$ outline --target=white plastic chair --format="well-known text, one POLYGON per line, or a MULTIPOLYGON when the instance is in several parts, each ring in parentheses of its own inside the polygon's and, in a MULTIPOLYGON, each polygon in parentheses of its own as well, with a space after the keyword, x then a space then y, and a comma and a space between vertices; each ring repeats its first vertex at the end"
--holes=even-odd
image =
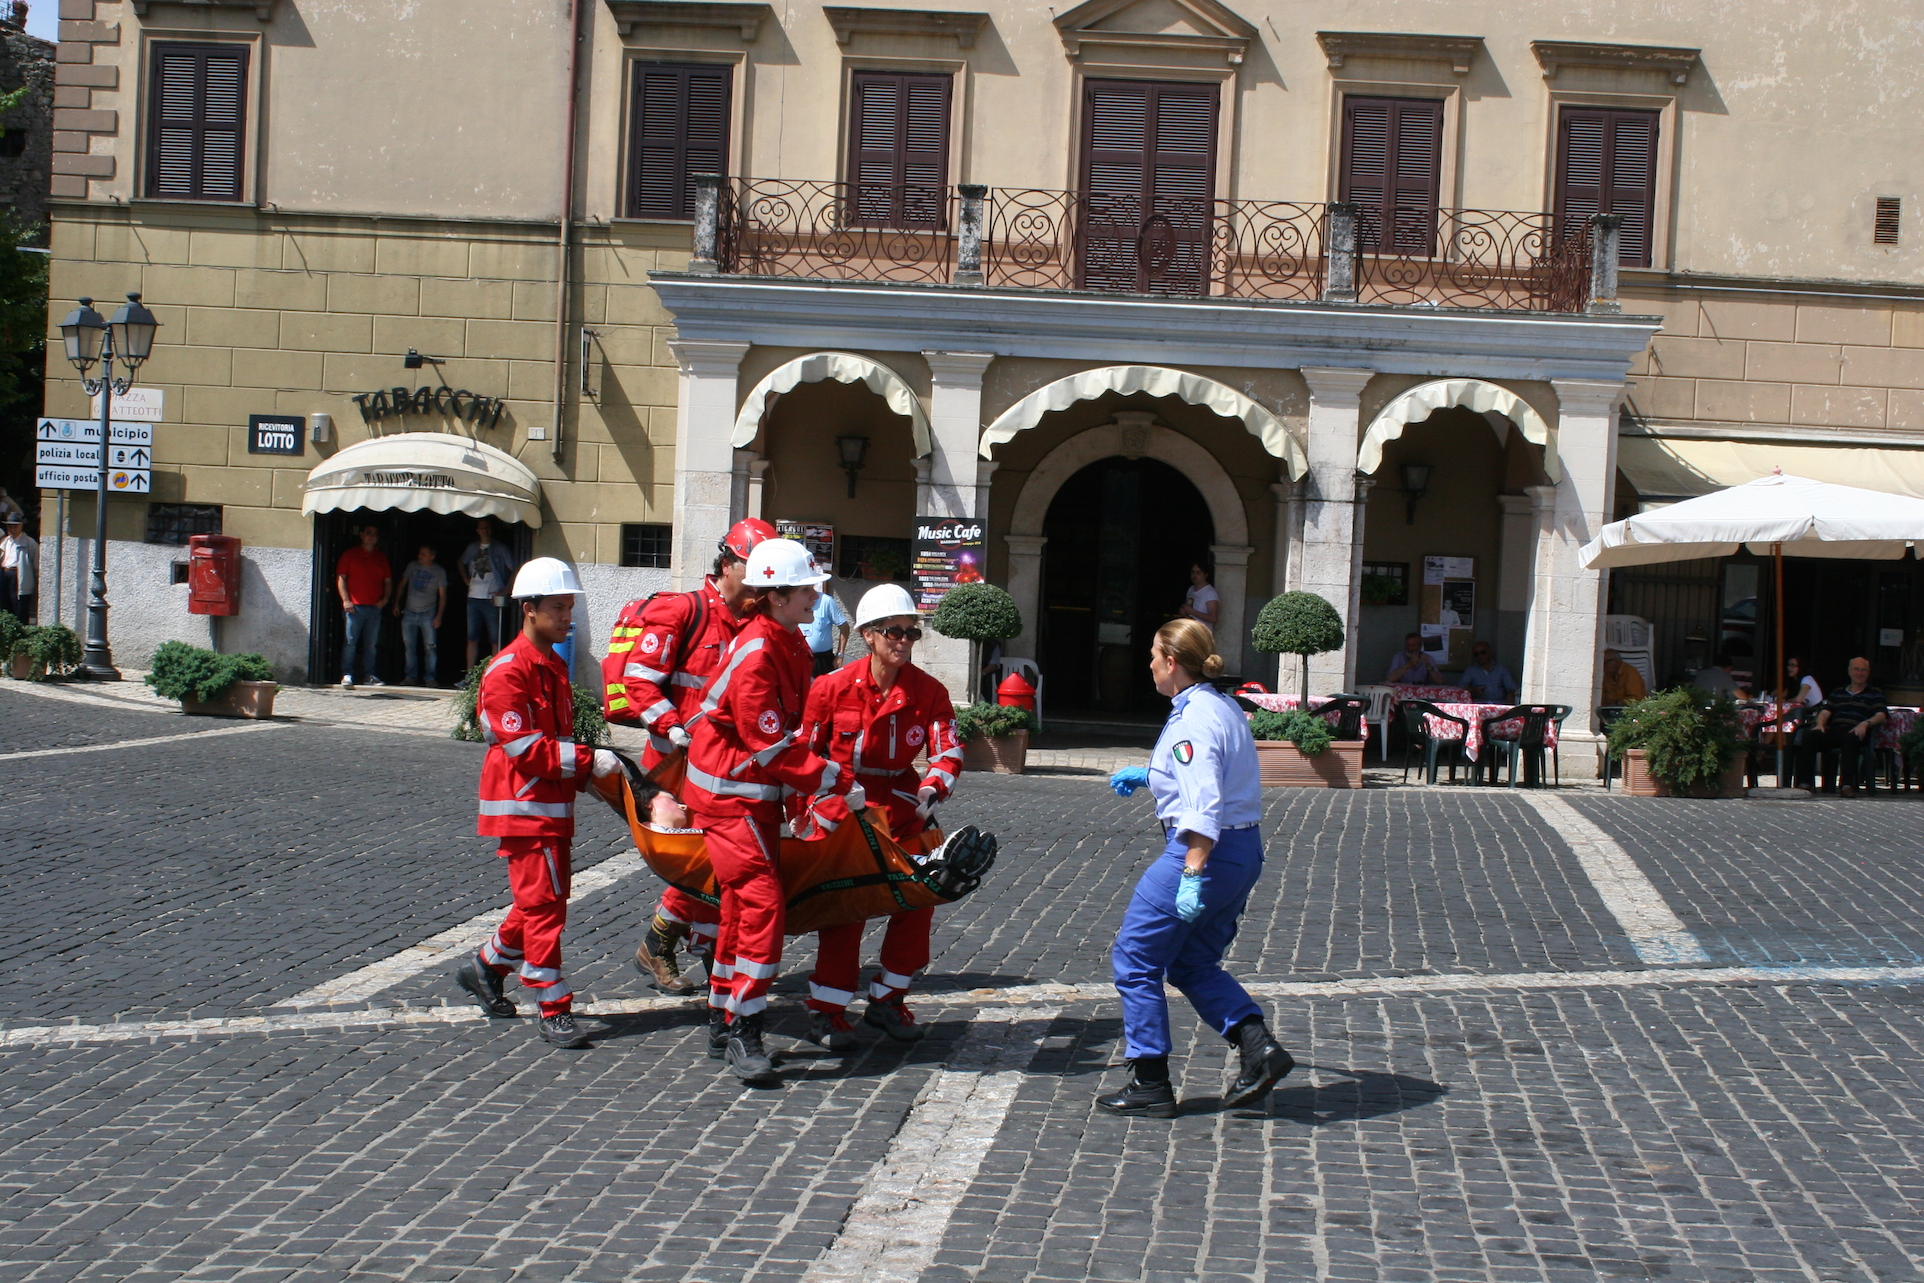
POLYGON ((1654 672, 1650 651, 1646 649, 1612 648, 1617 649, 1622 661, 1637 671, 1643 679, 1646 691, 1655 691, 1654 672))
POLYGON ((1363 719, 1367 723, 1374 723, 1377 729, 1380 758, 1386 762, 1388 751, 1388 729, 1392 711, 1392 702, 1396 692, 1392 686, 1376 684, 1366 684, 1356 687, 1357 693, 1367 697, 1370 702, 1363 719))
POLYGON ((1611 649, 1616 649, 1628 659, 1628 652, 1632 650, 1648 651, 1652 644, 1652 625, 1641 617, 1630 615, 1606 615, 1605 620, 1605 647, 1611 649))
POLYGON ((1039 730, 1043 725, 1043 677, 1035 661, 1027 658, 1011 657, 1000 662, 997 667, 997 684, 1013 673, 1020 673, 1035 689, 1035 715, 1039 730))

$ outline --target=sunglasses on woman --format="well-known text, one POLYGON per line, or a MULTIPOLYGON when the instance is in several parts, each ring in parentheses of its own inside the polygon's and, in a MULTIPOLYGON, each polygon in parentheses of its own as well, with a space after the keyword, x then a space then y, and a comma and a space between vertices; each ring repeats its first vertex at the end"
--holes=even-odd
POLYGON ((924 634, 919 628, 909 627, 893 626, 885 629, 876 629, 881 635, 893 641, 919 641, 924 634))

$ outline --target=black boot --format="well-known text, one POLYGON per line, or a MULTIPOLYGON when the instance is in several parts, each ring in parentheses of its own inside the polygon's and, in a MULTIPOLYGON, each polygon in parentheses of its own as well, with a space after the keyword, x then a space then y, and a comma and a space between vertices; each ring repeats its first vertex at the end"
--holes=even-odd
POLYGON ((728 1030, 725 1022, 726 1012, 722 1007, 709 1006, 708 1010, 707 1041, 707 1054, 710 1059, 721 1060, 725 1058, 728 1038, 728 1030))
POLYGON ((763 1046, 761 1013, 749 1016, 738 1016, 727 1028, 725 1060, 729 1071, 748 1085, 771 1085, 778 1081, 772 1062, 763 1046))
POLYGON ((1239 1106, 1260 1102, 1295 1066, 1293 1058, 1270 1034, 1260 1017, 1249 1017, 1230 1031, 1229 1040, 1240 1049, 1240 1072, 1223 1096, 1224 1105, 1239 1106))
POLYGON ((1168 1074, 1166 1057, 1139 1058, 1131 1063, 1131 1079, 1121 1091, 1098 1097, 1096 1104, 1105 1111, 1121 1115, 1173 1118, 1177 1115, 1177 1102, 1168 1074))
POLYGON ((471 955, 468 961, 453 974, 457 982, 475 1001, 486 1015, 495 1018, 513 1018, 517 1013, 514 1004, 504 996, 504 978, 498 975, 476 955, 471 955))
POLYGON ((591 1045, 586 1033, 579 1028, 570 1012, 565 1010, 551 1015, 542 1015, 539 1020, 539 1032, 542 1039, 554 1047, 565 1049, 584 1049, 591 1045))

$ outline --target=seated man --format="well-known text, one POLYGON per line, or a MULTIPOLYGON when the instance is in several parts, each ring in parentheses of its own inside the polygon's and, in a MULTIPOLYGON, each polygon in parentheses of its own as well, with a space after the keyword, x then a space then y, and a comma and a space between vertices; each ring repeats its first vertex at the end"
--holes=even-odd
POLYGON ((1743 690, 1731 673, 1732 657, 1727 652, 1718 654, 1713 665, 1696 671, 1692 676, 1689 685, 1712 694, 1728 694, 1735 698, 1743 698, 1743 690))
POLYGON ((1507 667, 1495 661, 1491 644, 1479 641, 1472 646, 1472 665, 1464 670, 1459 683, 1469 690, 1473 703, 1513 704, 1519 692, 1519 686, 1507 667))
POLYGON ((1603 651, 1603 672, 1600 704, 1605 707, 1619 707, 1646 696, 1648 691, 1638 669, 1624 663, 1619 652, 1613 649, 1603 651))
POLYGON ((1389 684, 1443 684, 1443 676, 1433 660, 1422 648, 1422 640, 1417 633, 1406 634, 1403 652, 1392 659, 1384 681, 1389 684))
POLYGON ((1849 686, 1832 690, 1817 716, 1814 729, 1806 735, 1804 748, 1807 758, 1826 751, 1838 752, 1840 765, 1837 793, 1841 797, 1855 797, 1860 787, 1866 792, 1874 792, 1876 744, 1879 730, 1888 719, 1888 704, 1882 691, 1870 685, 1871 665, 1867 658, 1859 657, 1849 661, 1849 686))

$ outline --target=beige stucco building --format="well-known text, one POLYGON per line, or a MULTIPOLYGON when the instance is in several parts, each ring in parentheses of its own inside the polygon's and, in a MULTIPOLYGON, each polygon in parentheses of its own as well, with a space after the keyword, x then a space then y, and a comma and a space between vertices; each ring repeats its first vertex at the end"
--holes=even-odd
MULTIPOLYGON (((309 473, 368 438, 401 430, 468 434, 520 462, 533 495, 521 542, 583 568, 596 650, 620 600, 697 577, 730 520, 749 514, 832 526, 844 599, 897 564, 918 514, 981 519, 990 578, 1015 592, 1028 627, 1007 649, 1040 660, 1052 706, 1114 716, 1133 704, 1147 631, 1180 604, 1190 560, 1213 561, 1230 666, 1270 680, 1246 633, 1260 604, 1287 587, 1322 592, 1351 622, 1347 647, 1313 662, 1319 692, 1378 679, 1405 634, 1460 608, 1445 659, 1485 636, 1533 698, 1574 706, 1567 757, 1585 742, 1603 616, 1613 608, 1658 619, 1660 665, 1681 664, 1694 619, 1723 631, 1744 583, 1713 564, 1610 586, 1574 554, 1614 514, 1782 467, 1924 494, 1924 264, 1916 221, 1923 156, 1908 125, 1920 35, 1862 12, 1758 0, 1712 14, 1641 0, 1610 6, 1093 0, 1070 10, 1001 2, 970 11, 660 0, 491 0, 380 6, 341 0, 62 0, 54 201, 54 319, 77 297, 141 292, 166 326, 141 382, 165 391, 151 495, 110 499, 110 591, 118 656, 136 662, 165 636, 207 637, 168 571, 184 550, 159 540, 212 523, 245 541, 250 578, 221 644, 265 649, 292 677, 334 678, 341 618, 325 582, 349 520, 374 520, 400 558, 422 541, 458 552, 464 519, 409 513, 406 488, 358 513, 302 514, 309 473), (250 417, 330 418, 299 457, 249 453, 250 417), (370 423, 364 409, 440 382, 504 404, 478 425, 427 398, 370 423), (1474 586, 1424 594, 1425 558, 1474 586), (702 173, 726 174, 699 247, 702 173), (866 439, 860 470, 845 472, 838 438, 866 439), (1618 252, 1619 272, 1599 271, 1592 237, 1618 252), (445 362, 403 368, 409 349, 445 362)), ((1840 647, 1924 627, 1924 603, 1905 562, 1840 647)), ((92 508, 76 495, 65 544, 67 615, 92 508)), ((49 368, 48 415, 86 414, 72 371, 49 368)), ((936 646, 929 659, 959 687, 962 657, 936 646)), ((1904 646, 1876 654, 1900 685, 1904 646)))

